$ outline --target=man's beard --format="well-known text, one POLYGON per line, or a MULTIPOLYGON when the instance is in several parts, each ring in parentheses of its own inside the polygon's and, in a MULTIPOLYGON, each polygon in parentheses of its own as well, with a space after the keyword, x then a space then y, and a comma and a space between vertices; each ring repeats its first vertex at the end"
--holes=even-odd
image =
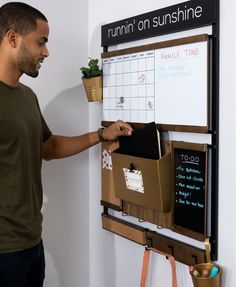
POLYGON ((18 64, 22 72, 23 73, 27 74, 27 75, 32 77, 35 78, 38 76, 39 72, 37 69, 37 67, 35 61, 30 53, 26 47, 22 44, 20 52, 19 60, 19 64, 18 64))

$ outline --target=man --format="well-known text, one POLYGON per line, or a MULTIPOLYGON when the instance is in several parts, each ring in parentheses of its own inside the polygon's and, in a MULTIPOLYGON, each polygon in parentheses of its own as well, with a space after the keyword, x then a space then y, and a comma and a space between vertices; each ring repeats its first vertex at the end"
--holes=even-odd
POLYGON ((106 129, 88 133, 80 136, 68 137, 53 135, 43 119, 35 93, 29 88, 18 81, 24 73, 32 77, 37 77, 42 63, 48 55, 47 43, 49 32, 47 20, 43 14, 34 8, 26 4, 18 2, 13 2, 3 5, 0 9, 0 286, 7 287, 43 287, 45 269, 44 254, 41 238, 42 214, 41 215, 42 199, 41 166, 43 158, 47 160, 62 158, 74 155, 104 140, 114 140, 118 137, 131 135, 133 129, 122 121, 115 122, 106 129))

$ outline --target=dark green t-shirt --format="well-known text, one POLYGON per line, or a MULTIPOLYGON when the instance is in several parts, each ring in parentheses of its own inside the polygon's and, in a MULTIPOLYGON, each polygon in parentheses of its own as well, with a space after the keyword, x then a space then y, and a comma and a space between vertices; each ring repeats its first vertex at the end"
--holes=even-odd
POLYGON ((40 241, 42 225, 42 215, 41 211, 42 203, 42 187, 41 176, 42 154, 42 143, 51 136, 51 132, 47 126, 41 114, 36 96, 32 90, 21 83, 16 89, 0 82, 0 252, 16 250, 21 250, 32 247, 40 241))

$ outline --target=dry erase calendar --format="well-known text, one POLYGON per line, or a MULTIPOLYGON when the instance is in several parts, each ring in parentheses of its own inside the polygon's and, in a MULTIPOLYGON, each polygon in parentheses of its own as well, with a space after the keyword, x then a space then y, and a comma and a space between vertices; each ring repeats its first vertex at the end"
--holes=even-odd
POLYGON ((155 51, 148 51, 146 52, 136 53, 103 59, 103 118, 107 121, 113 121, 120 119, 131 122, 148 122, 155 121, 155 83, 154 73, 155 51))
POLYGON ((208 92, 208 37, 205 35, 199 35, 194 37, 190 37, 147 45, 109 52, 103 53, 103 121, 113 121, 120 119, 130 122, 145 123, 154 121, 158 124, 170 125, 195 126, 208 127, 208 105, 209 101, 208 92))

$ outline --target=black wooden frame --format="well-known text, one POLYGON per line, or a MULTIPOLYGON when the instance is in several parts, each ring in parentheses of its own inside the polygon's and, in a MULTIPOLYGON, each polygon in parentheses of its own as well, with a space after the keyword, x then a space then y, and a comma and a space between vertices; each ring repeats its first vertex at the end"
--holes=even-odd
MULTIPOLYGON (((107 24, 101 27, 101 44, 103 48, 103 52, 107 52, 109 47, 110 46, 118 44, 167 34, 208 26, 212 26, 212 35, 210 36, 211 42, 211 51, 212 55, 211 60, 211 87, 210 114, 209 122, 211 123, 208 133, 212 135, 211 161, 211 223, 210 237, 211 249, 211 258, 214 262, 218 257, 218 173, 219 151, 219 60, 220 40, 219 42, 220 33, 219 29, 220 23, 220 0, 192 0, 154 11, 107 24), (203 17, 190 21, 181 22, 174 25, 166 25, 165 27, 157 29, 150 29, 147 31, 140 31, 121 36, 110 40, 106 37, 108 29, 112 29, 112 27, 116 27, 130 21, 141 21, 144 19, 152 18, 156 15, 166 13, 172 13, 178 7, 183 8, 190 5, 194 7, 200 4, 203 9, 203 17)), ((108 215, 108 207, 104 204, 104 213, 108 215)), ((101 123, 105 126, 109 124, 109 121, 101 123)))

